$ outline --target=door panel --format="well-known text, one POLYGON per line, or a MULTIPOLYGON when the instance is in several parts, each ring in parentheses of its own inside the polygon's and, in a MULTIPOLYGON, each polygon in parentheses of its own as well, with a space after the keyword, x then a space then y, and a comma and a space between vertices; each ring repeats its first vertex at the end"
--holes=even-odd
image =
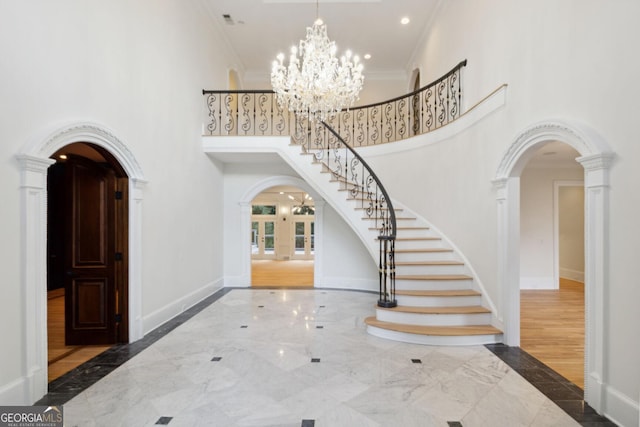
POLYGON ((315 230, 314 223, 314 216, 300 216, 295 218, 293 225, 294 250, 292 256, 293 259, 313 259, 314 255, 314 234, 315 230))
POLYGON ((69 159, 67 163, 66 178, 66 186, 68 190, 67 207, 68 211, 66 231, 69 235, 65 291, 65 312, 66 318, 65 337, 67 345, 84 344, 111 344, 116 342, 116 293, 114 268, 115 248, 115 174, 113 170, 104 168, 96 163, 82 159, 69 159))

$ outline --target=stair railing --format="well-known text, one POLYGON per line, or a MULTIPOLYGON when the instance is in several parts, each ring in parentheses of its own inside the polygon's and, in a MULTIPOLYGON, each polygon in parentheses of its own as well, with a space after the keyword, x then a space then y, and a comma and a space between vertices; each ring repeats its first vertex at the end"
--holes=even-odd
POLYGON ((395 243, 397 228, 395 210, 386 190, 375 173, 363 158, 351 147, 344 140, 334 129, 325 122, 321 122, 323 128, 306 120, 310 136, 302 149, 307 153, 312 153, 315 160, 321 163, 333 176, 339 183, 342 189, 347 191, 350 199, 355 201, 359 209, 363 211, 365 215, 363 219, 373 221, 372 228, 378 230, 379 252, 379 293, 378 306, 390 308, 398 305, 395 296, 395 243), (315 128, 315 138, 311 129, 315 128))
POLYGON ((380 284, 378 305, 382 307, 396 307, 395 290, 395 242, 397 230, 395 212, 390 198, 375 173, 353 147, 365 146, 397 141, 435 130, 457 119, 461 114, 461 69, 467 64, 465 59, 441 78, 411 93, 383 102, 345 110, 326 122, 318 123, 299 118, 279 106, 274 92, 270 90, 246 90, 242 91, 202 90, 206 100, 207 118, 203 130, 204 136, 289 136, 327 170, 356 203, 373 224, 371 228, 378 230, 379 250, 379 276, 380 284))

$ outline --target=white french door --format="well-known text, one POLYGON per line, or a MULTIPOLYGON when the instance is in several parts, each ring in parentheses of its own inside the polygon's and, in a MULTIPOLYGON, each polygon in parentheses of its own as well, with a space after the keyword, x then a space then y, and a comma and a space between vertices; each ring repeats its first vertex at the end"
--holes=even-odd
POLYGON ((314 246, 315 242, 314 240, 315 228, 314 217, 302 217, 294 217, 294 221, 292 222, 293 230, 293 241, 294 241, 292 257, 294 259, 313 259, 314 255, 314 246))
POLYGON ((253 259, 271 259, 275 258, 276 226, 276 222, 275 218, 262 218, 254 216, 252 219, 251 247, 253 259))

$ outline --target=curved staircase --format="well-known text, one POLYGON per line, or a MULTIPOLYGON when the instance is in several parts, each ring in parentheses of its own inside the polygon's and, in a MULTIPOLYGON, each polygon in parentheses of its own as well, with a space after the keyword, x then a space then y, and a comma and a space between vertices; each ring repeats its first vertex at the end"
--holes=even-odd
MULTIPOLYGON (((502 342, 502 331, 492 325, 493 315, 472 272, 453 248, 448 245, 443 238, 424 221, 411 214, 406 207, 394 208, 397 224, 395 244, 395 277, 397 306, 392 308, 375 306, 375 315, 365 319, 368 333, 382 338, 419 344, 436 345, 475 345, 502 342)), ((351 194, 359 194, 358 185, 339 175, 326 163, 317 161, 322 167, 322 172, 331 175, 331 182, 338 185, 341 192, 345 192, 355 211, 367 211, 366 199, 351 194)), ((379 228, 375 226, 376 217, 363 213, 361 220, 372 225, 366 227, 371 236, 371 245, 376 251, 379 228)), ((398 202, 394 200, 392 205, 399 206, 398 202)))
POLYGON ((452 248, 447 246, 438 234, 415 218, 402 217, 404 209, 398 218, 406 218, 399 223, 395 249, 396 264, 396 294, 397 306, 393 308, 375 307, 376 315, 365 319, 369 333, 383 338, 420 344, 443 345, 466 345, 502 342, 502 332, 492 325, 492 313, 483 302, 482 293, 470 270, 452 248))

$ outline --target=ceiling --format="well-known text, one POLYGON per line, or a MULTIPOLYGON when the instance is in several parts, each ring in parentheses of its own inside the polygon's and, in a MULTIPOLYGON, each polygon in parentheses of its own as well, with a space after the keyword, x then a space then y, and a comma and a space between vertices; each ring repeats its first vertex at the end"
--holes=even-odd
POLYGON ((329 38, 336 43, 339 56, 348 49, 363 58, 365 54, 371 54, 371 59, 362 59, 365 67, 365 78, 384 78, 389 77, 404 78, 413 66, 411 62, 416 47, 420 44, 435 12, 443 0, 320 0, 316 8, 316 0, 203 0, 237 58, 237 68, 246 80, 268 80, 272 62, 280 51, 287 57, 291 47, 306 36, 306 28, 311 26, 316 18, 316 10, 327 26, 329 38), (404 26, 400 22, 403 17, 408 17, 411 21, 404 26))

